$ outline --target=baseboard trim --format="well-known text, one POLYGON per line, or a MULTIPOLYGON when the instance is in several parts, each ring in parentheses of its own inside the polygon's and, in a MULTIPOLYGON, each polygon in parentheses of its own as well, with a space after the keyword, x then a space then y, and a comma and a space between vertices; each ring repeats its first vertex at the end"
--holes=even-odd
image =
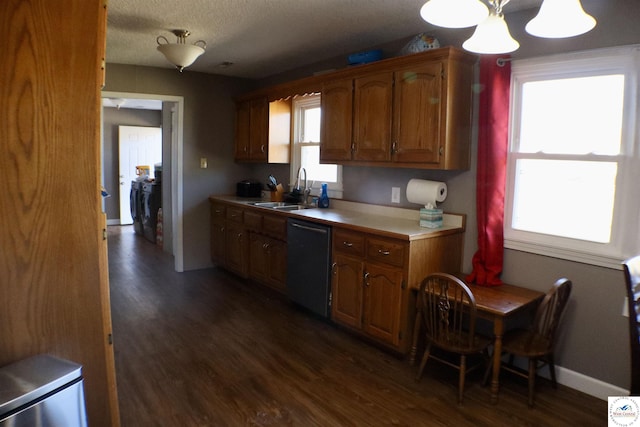
POLYGON ((577 390, 603 400, 607 401, 609 396, 624 396, 629 395, 629 391, 625 389, 582 374, 562 367, 556 366, 557 382, 563 385, 577 390))
POLYGON ((106 225, 120 225, 120 219, 107 219, 106 225))

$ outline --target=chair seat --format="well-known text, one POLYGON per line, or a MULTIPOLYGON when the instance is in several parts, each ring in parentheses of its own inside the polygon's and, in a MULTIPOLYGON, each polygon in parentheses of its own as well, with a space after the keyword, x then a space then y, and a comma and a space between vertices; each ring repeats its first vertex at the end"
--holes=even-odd
POLYGON ((517 356, 526 357, 541 357, 550 353, 552 349, 552 342, 547 338, 535 332, 529 330, 519 329, 507 332, 504 336, 502 347, 504 351, 517 356))
POLYGON ((492 343, 492 339, 475 333, 472 342, 469 346, 469 335, 467 332, 463 332, 459 335, 455 336, 448 340, 444 340, 432 341, 433 345, 447 351, 462 354, 471 354, 480 353, 492 343))

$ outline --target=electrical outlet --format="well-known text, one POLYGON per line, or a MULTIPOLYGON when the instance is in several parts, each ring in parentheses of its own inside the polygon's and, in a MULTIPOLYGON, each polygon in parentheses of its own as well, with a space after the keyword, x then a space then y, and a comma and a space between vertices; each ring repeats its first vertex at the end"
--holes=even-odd
POLYGON ((400 203, 400 188, 398 187, 392 187, 392 193, 391 202, 394 203, 400 203))
POLYGON ((207 159, 206 157, 202 157, 200 160, 200 168, 205 169, 208 167, 207 159))
POLYGON ((628 306, 628 297, 625 297, 624 300, 622 311, 622 316, 625 317, 629 317, 628 306))

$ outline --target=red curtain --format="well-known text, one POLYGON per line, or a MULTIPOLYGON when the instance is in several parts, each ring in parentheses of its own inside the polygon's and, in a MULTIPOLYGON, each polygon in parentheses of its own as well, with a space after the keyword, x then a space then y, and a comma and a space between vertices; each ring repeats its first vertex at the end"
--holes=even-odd
POLYGON ((479 128, 478 138, 477 197, 478 250, 472 258, 473 270, 466 280, 480 285, 493 286, 502 284, 500 277, 503 266, 503 245, 504 241, 503 230, 506 163, 508 144, 508 131, 510 84, 511 67, 509 61, 503 61, 498 66, 498 58, 509 58, 502 55, 482 55, 480 61, 479 128))

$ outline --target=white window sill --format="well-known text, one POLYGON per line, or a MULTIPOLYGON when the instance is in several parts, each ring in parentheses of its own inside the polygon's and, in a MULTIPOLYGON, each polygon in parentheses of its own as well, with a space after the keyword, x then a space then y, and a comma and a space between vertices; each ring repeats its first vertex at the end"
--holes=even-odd
POLYGON ((509 239, 504 239, 504 248, 510 249, 561 259, 592 265, 618 270, 622 270, 622 258, 567 249, 548 246, 536 243, 532 243, 509 239))

